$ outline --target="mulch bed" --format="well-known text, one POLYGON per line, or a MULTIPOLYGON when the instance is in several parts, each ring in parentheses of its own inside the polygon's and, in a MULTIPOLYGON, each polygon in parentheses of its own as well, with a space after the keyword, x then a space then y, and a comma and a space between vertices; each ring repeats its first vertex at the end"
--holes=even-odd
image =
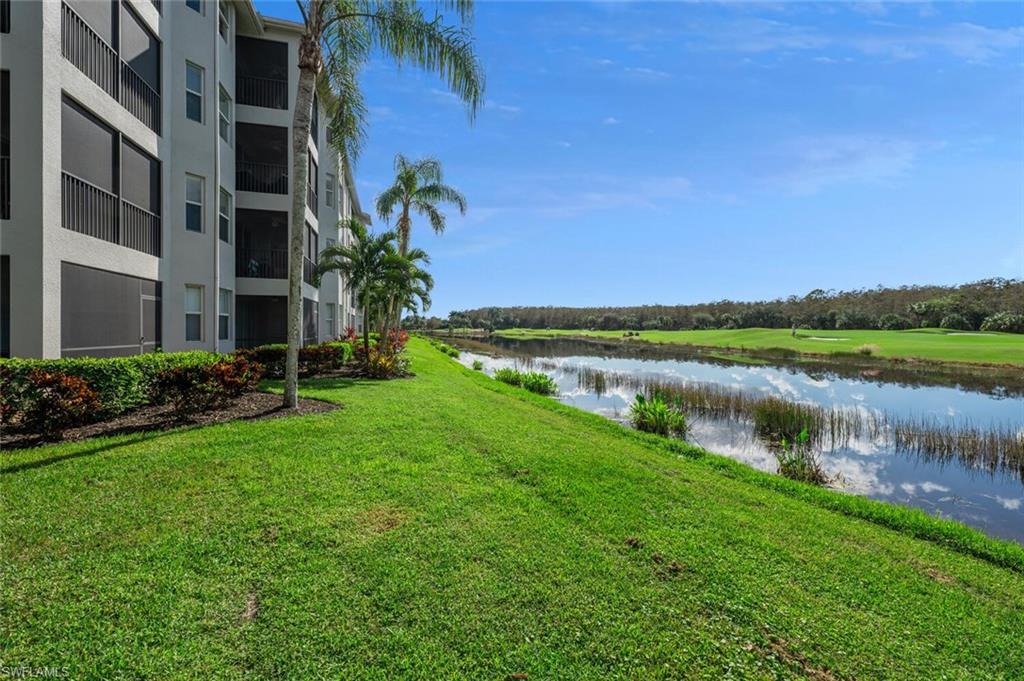
MULTIPOLYGON (((233 401, 222 408, 196 414, 184 420, 174 418, 169 405, 147 406, 109 420, 66 430, 62 442, 78 441, 99 437, 123 434, 165 430, 185 426, 201 426, 237 420, 262 420, 289 416, 328 412, 340 409, 340 405, 319 400, 300 397, 298 407, 293 409, 282 408, 280 395, 261 392, 253 392, 233 401)), ((36 434, 21 432, 6 426, 0 434, 0 449, 5 450, 33 447, 55 442, 45 440, 36 434)))

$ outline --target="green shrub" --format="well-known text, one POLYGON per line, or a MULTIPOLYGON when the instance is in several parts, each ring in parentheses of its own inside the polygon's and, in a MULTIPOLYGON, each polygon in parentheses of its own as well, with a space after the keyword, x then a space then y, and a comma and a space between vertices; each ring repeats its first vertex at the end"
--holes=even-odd
POLYGON ((630 409, 630 419, 633 426, 641 431, 659 434, 665 436, 672 434, 683 436, 688 432, 688 426, 685 415, 680 411, 671 407, 657 395, 648 399, 641 394, 637 394, 635 400, 630 409))
POLYGON ((914 325, 912 321, 906 317, 892 313, 880 316, 878 323, 878 328, 882 330, 904 330, 912 328, 914 325))
MULTIPOLYGON (((298 370, 300 376, 312 376, 339 369, 353 357, 353 348, 351 342, 341 341, 330 341, 321 344, 309 345, 299 349, 298 370)), ((285 369, 287 345, 282 343, 265 345, 249 349, 238 349, 235 354, 263 366, 265 374, 272 377, 283 377, 285 369)))
POLYGON ((25 401, 22 425, 29 431, 40 433, 57 440, 67 428, 83 424, 98 410, 99 404, 98 394, 82 378, 34 369, 29 373, 23 395, 25 401))
POLYGON ((979 329, 988 332, 997 332, 1024 333, 1024 315, 1007 312, 999 312, 984 319, 979 329))
POLYGON ((502 368, 495 371, 494 379, 507 384, 519 387, 522 387, 522 373, 516 370, 509 368, 502 368))
POLYGON ((483 362, 480 360, 474 360, 472 364, 472 369, 478 371, 482 371, 484 367, 483 362))
POLYGON ((557 385, 553 379, 540 372, 527 372, 522 374, 521 385, 523 388, 531 392, 543 395, 551 395, 557 393, 557 385))
POLYGON ((972 330, 973 328, 969 320, 964 315, 954 312, 943 317, 940 323, 940 328, 951 330, 972 330))
POLYGON ((170 367, 158 373, 153 385, 161 402, 170 402, 176 417, 183 418, 222 405, 230 399, 256 389, 263 372, 262 366, 238 354, 211 364, 195 364, 170 367))
POLYGON ((217 354, 200 351, 175 353, 153 353, 117 358, 98 358, 26 359, 20 358, 0 360, 0 417, 6 421, 25 411, 25 406, 18 403, 30 372, 38 370, 46 373, 81 378, 98 394, 98 405, 89 416, 90 421, 113 417, 150 403, 155 376, 164 369, 180 366, 211 364, 219 359, 217 354))

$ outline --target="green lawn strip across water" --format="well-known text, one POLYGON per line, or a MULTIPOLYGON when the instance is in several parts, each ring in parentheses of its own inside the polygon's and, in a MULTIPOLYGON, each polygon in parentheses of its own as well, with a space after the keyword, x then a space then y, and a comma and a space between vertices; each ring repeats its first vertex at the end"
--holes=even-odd
POLYGON ((66 666, 72 678, 150 677, 179 678, 502 678, 523 672, 531 678, 802 678, 1021 678, 1024 674, 1024 549, 913 511, 803 486, 688 447, 638 433, 463 368, 420 340, 409 342, 415 378, 384 382, 324 378, 303 382, 302 395, 340 402, 345 408, 332 413, 111 438, 3 454, 0 488, 3 565, 0 616, 4 665, 66 666))
MULTIPOLYGON (((755 329, 718 330, 643 331, 628 340, 748 350, 782 349, 811 354, 852 353, 864 345, 878 346, 872 349, 872 356, 891 358, 914 358, 945 362, 1024 365, 1024 334, 963 332, 934 329, 916 329, 904 331, 860 330, 830 330, 816 331, 800 329, 794 338, 790 329, 755 329)), ((508 338, 538 338, 564 336, 596 337, 621 339, 626 331, 507 329, 493 332, 508 338)))

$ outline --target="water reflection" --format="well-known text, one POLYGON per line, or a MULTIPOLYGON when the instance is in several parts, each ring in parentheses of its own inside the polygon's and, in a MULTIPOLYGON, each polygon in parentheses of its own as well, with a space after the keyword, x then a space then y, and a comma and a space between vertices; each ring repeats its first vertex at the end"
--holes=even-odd
MULTIPOLYGON (((474 343, 470 351, 464 351, 460 361, 469 366, 478 359, 489 374, 497 368, 527 364, 552 376, 558 384, 560 401, 624 422, 636 390, 610 382, 583 386, 578 377, 581 366, 609 372, 624 372, 638 377, 714 384, 825 406, 901 415, 908 418, 927 418, 983 427, 1010 427, 1024 433, 1024 398, 991 384, 987 390, 964 390, 939 381, 938 385, 921 380, 889 382, 876 375, 846 375, 839 371, 803 371, 795 366, 746 365, 695 356, 683 358, 617 356, 595 352, 593 345, 570 341, 516 342, 512 348, 474 343)), ((954 518, 992 534, 1024 543, 1024 484, 1012 474, 979 470, 951 460, 944 461, 895 451, 885 438, 859 435, 821 453, 822 465, 839 490, 920 508, 931 514, 954 518)), ((753 435, 750 424, 700 416, 691 420, 690 441, 765 471, 775 472, 777 464, 772 449, 753 435)))

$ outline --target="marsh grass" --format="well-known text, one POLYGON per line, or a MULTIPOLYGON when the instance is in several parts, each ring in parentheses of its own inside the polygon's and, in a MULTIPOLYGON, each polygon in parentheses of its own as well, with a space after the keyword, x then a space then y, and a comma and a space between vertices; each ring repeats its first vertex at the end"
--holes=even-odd
POLYGON ((684 437, 688 430, 686 419, 684 413, 678 409, 670 406, 659 396, 646 397, 638 392, 630 409, 630 419, 633 426, 639 430, 659 434, 665 436, 673 435, 684 437))
POLYGON ((1004 471, 1024 480, 1024 431, 1011 425, 978 426, 970 423, 952 422, 935 417, 912 417, 845 407, 827 407, 705 383, 686 383, 619 372, 606 372, 591 367, 562 364, 559 370, 575 373, 579 387, 603 393, 611 389, 626 388, 650 397, 656 396, 676 406, 686 415, 750 423, 757 435, 772 444, 784 438, 792 442, 805 428, 815 448, 834 448, 846 446, 854 439, 866 438, 899 452, 939 461, 958 461, 967 467, 992 473, 1004 471))
POLYGON ((778 473, 788 478, 820 486, 827 485, 830 481, 811 445, 808 431, 804 428, 793 439, 783 438, 778 448, 774 452, 778 465, 778 473))

